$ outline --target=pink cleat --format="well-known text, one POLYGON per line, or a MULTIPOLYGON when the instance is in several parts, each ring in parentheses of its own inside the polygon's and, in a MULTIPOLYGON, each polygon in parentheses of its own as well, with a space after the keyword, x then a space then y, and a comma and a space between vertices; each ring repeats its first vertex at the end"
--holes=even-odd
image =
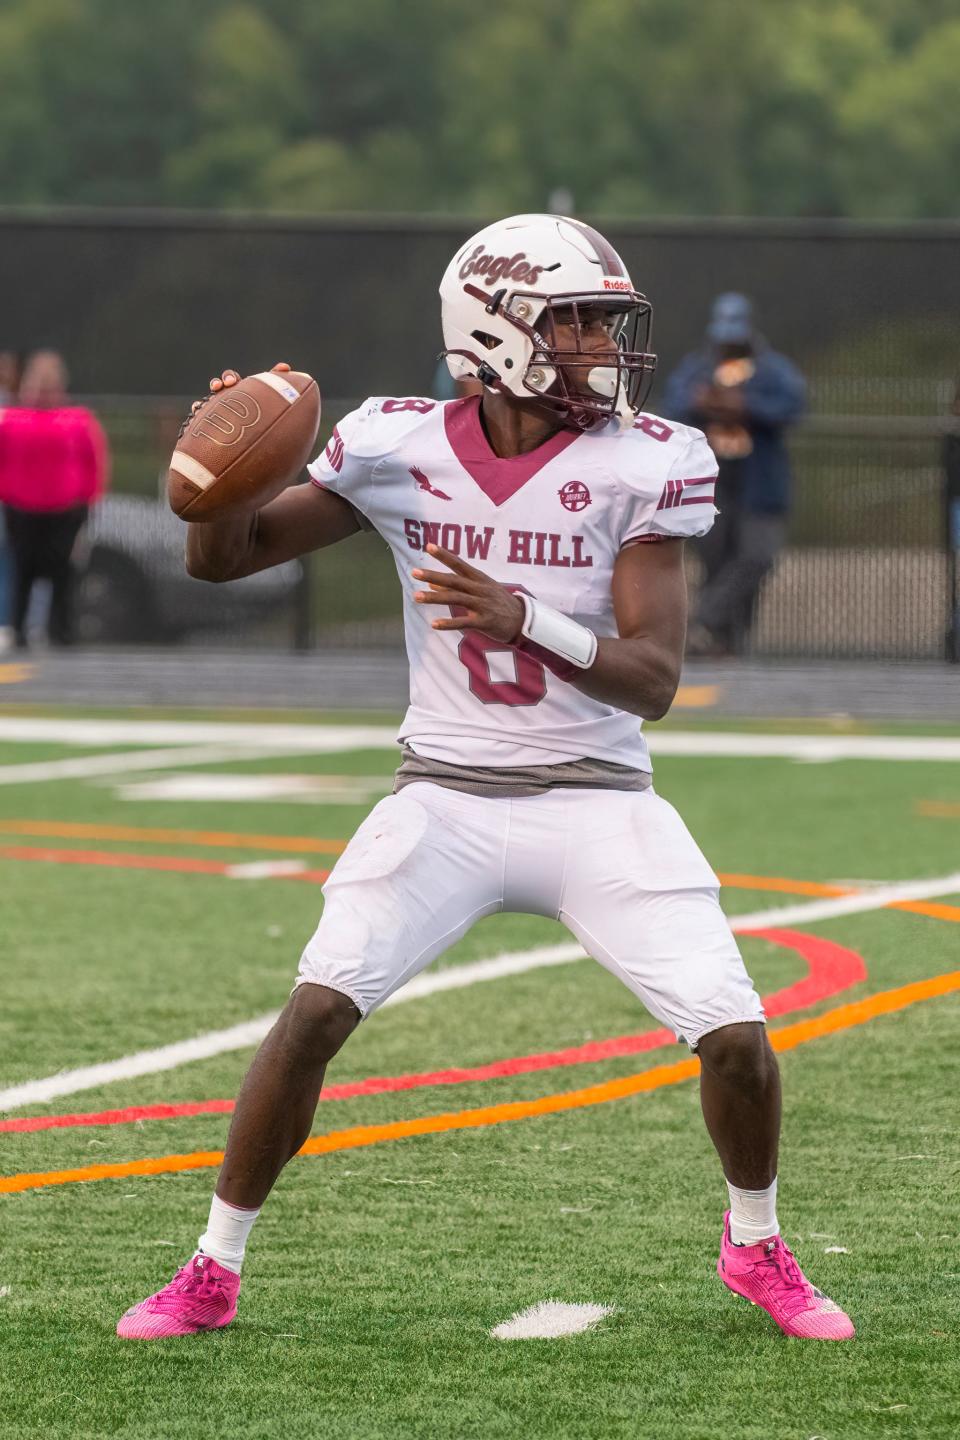
POLYGON ((197 1254, 188 1264, 179 1270, 169 1284, 158 1292, 128 1309, 118 1322, 117 1336, 130 1339, 155 1339, 193 1334, 200 1331, 224 1327, 235 1318, 241 1277, 205 1255, 197 1254))
POLYGON ((835 1302, 826 1297, 807 1280, 792 1253, 780 1236, 749 1246, 735 1246, 730 1239, 728 1211, 725 1216, 724 1231, 717 1268, 720 1278, 729 1289, 767 1311, 783 1332, 789 1336, 824 1340, 847 1340, 856 1335, 853 1323, 835 1302))

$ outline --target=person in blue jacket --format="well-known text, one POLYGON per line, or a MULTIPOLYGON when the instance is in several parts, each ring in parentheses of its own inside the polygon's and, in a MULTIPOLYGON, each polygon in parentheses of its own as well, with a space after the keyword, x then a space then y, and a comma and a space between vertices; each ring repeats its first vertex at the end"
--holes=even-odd
POLYGON ((688 653, 704 655, 740 654, 746 648, 759 589, 785 541, 792 479, 784 431, 803 414, 806 384, 796 365, 771 348, 755 328, 751 302, 746 296, 729 291, 714 300, 704 348, 686 356, 667 379, 663 414, 703 430, 719 462, 717 503, 720 513, 711 532, 700 543, 706 574, 688 639, 688 653))

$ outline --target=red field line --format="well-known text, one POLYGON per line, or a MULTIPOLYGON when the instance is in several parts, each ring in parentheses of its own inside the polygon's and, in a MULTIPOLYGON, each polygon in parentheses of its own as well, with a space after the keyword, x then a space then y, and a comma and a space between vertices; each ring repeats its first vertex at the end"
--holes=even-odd
MULTIPOLYGON (((324 1154, 417 1136, 492 1126, 605 1103, 680 1083, 699 1074, 699 1061, 691 1058, 582 1089, 546 1095, 538 1098, 375 1125, 359 1126, 311 1137, 301 1149, 300 1155, 324 1154)), ((960 991, 960 970, 877 994, 831 1010, 822 1015, 768 1032, 774 1049, 783 1053, 815 1039, 855 1027, 922 1001, 960 991)), ((205 1151, 53 1171, 26 1173, 0 1178, 0 1193, 14 1193, 70 1183, 181 1172, 218 1166, 223 1160, 223 1151, 205 1151)))
MULTIPOLYGON (((478 1082, 648 1052, 675 1042, 673 1031, 660 1029, 597 1041, 561 1050, 508 1058, 477 1066, 365 1079, 326 1087, 320 1099, 327 1102, 436 1086, 478 1082)), ((863 959, 853 951, 822 938, 784 929, 766 929, 748 932, 753 936, 795 951, 808 963, 809 973, 803 979, 764 998, 764 1008, 769 1019, 809 1007, 864 980, 868 974, 863 959)), ((43 1130, 117 1124, 233 1112, 233 1100, 218 1100, 127 1107, 108 1111, 0 1119, 0 1133, 31 1133, 43 1130)))
MULTIPOLYGON (((347 842, 339 840, 312 840, 308 837, 265 836, 243 832, 212 832, 65 822, 12 821, 0 824, 0 832, 64 838, 142 840, 226 848, 240 848, 293 851, 309 850, 335 854, 343 853, 347 842)), ((0 846, 0 858, 51 863, 82 864, 114 868, 188 872, 225 875, 233 862, 197 860, 175 856, 143 855, 138 852, 128 852, 21 846, 0 846)), ((731 873, 719 875, 720 883, 728 888, 750 889, 815 897, 834 897, 857 893, 848 888, 816 882, 731 873)), ((269 877, 323 882, 330 872, 325 870, 308 870, 297 875, 269 877)))
POLYGON ((229 862, 201 857, 187 857, 73 849, 57 849, 45 847, 0 846, 0 858, 61 864, 105 866, 114 868, 188 872, 223 875, 230 867, 229 862))

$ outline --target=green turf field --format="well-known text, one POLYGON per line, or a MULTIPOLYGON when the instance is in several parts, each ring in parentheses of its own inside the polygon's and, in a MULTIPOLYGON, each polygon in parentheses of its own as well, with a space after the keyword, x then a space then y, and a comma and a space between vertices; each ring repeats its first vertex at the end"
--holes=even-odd
MULTIPOLYGON (((372 1144, 293 1161, 253 1233, 238 1321, 223 1333, 157 1344, 119 1343, 113 1333, 119 1312, 169 1278, 203 1228, 215 1168, 39 1184, 0 1196, 0 1436, 7 1437, 374 1437, 522 1437, 526 1440, 785 1440, 955 1437, 960 1431, 960 1235, 957 1216, 960 990, 799 1045, 781 1057, 786 1098, 779 1217, 807 1273, 854 1315, 860 1335, 850 1346, 786 1341, 767 1317, 725 1291, 714 1272, 725 1187, 699 1118, 695 1080, 567 1112, 372 1144), (496 1342, 488 1331, 515 1312, 547 1297, 616 1306, 596 1330, 558 1341, 496 1342)), ((347 839, 372 802, 330 804, 317 792, 255 800, 135 798, 137 783, 181 776, 341 776, 388 788, 393 755, 371 750, 216 759, 152 772, 92 773, 0 784, 0 976, 0 1090, 247 1022, 282 1006, 323 899, 316 879, 231 877, 223 867, 296 857, 318 871, 336 858, 305 843, 347 839), (201 860, 207 870, 138 868, 201 860)), ((751 877, 853 888, 948 875, 960 868, 960 766, 946 762, 666 758, 657 763, 657 788, 677 805, 718 871, 741 877, 724 895, 731 915, 806 903, 812 898, 748 883, 751 877)), ((468 985, 387 1008, 362 1026, 329 1070, 334 1086, 562 1051, 656 1028, 627 992, 586 959, 468 985)), ((940 894, 925 913, 879 908, 790 927, 862 957, 866 978, 770 1023, 773 1031, 857 1000, 960 969, 960 897, 940 894)), ((669 1065, 687 1054, 677 1045, 604 1059, 331 1101, 319 1107, 314 1135, 536 1099, 669 1065)), ((213 1113, 0 1133, 0 1177, 57 1176, 79 1169, 220 1149, 230 1117, 213 1113)), ((231 1099, 252 1053, 250 1047, 0 1110, 2 1120, 231 1099)), ((441 962, 444 967, 563 942, 562 928, 537 918, 499 916, 484 922, 441 962)), ((742 948, 762 994, 800 982, 808 967, 795 947, 745 935, 742 948)), ((138 742, 102 746, 0 741, 0 769, 131 751, 138 742)))

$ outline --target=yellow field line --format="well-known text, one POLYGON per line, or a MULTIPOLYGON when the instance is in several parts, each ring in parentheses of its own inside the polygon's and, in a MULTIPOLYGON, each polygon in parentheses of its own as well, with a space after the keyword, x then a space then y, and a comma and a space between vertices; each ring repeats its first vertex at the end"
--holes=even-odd
MULTIPOLYGON (((700 1067, 696 1058, 689 1058, 578 1090, 561 1092, 533 1099, 334 1131, 309 1139, 299 1153, 306 1156, 324 1154, 417 1136, 484 1127, 601 1104, 680 1083, 697 1075, 700 1067)), ((853 1028, 880 1016, 900 1011, 918 1002, 960 991, 960 970, 876 994, 833 1009, 820 1016, 769 1031, 772 1048, 785 1052, 812 1040, 853 1028)), ((0 1178, 0 1193, 12 1193, 68 1183, 161 1174, 216 1167, 223 1161, 223 1151, 204 1151, 46 1172, 26 1173, 0 1178)))
POLYGON ((920 801, 915 804, 915 812, 926 817, 943 818, 960 818, 960 803, 954 802, 932 801, 920 801))
POLYGON ((346 842, 342 840, 229 832, 130 826, 77 822, 21 820, 0 820, 0 833, 61 838, 156 842, 213 847, 225 847, 297 852, 306 851, 327 854, 340 854, 345 848, 346 842))
POLYGON ((24 682, 32 677, 35 668, 30 664, 18 662, 0 664, 0 684, 12 684, 24 682))
POLYGON ((717 702, 720 688, 716 685, 680 685, 673 700, 674 708, 710 708, 717 702))

